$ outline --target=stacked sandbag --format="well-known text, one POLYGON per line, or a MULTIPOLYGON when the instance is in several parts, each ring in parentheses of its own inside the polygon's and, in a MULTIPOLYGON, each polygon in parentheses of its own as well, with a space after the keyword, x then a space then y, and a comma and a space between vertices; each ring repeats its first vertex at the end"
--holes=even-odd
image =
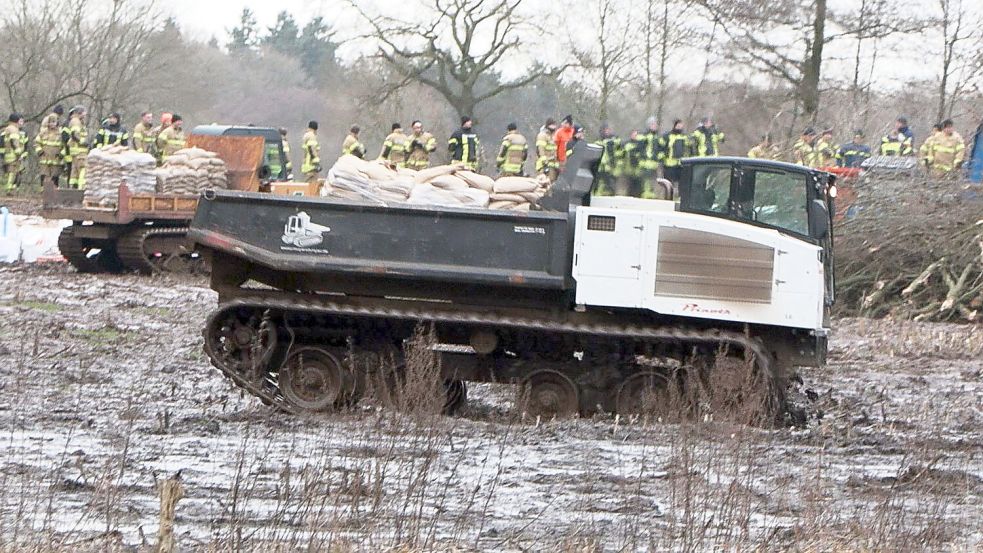
POLYGON ((329 171, 326 185, 322 189, 322 195, 326 196, 386 205, 390 203, 407 203, 415 205, 428 205, 519 210, 528 210, 547 193, 550 181, 543 175, 538 178, 504 177, 497 180, 468 170, 460 165, 445 165, 432 167, 418 171, 402 168, 393 168, 381 161, 366 161, 351 155, 341 156, 329 171))
POLYGON ((528 211, 542 199, 549 190, 550 181, 544 174, 535 178, 510 176, 502 177, 494 181, 489 205, 490 209, 500 209, 520 211, 528 211))
POLYGON ((161 168, 156 171, 158 191, 165 194, 184 195, 196 195, 207 188, 228 188, 227 168, 224 161, 213 152, 193 147, 179 150, 173 154, 169 155, 161 168))
POLYGON ((123 146, 110 146, 91 150, 87 156, 86 183, 84 198, 87 203, 114 208, 118 198, 119 185, 125 182, 132 194, 147 194, 154 193, 156 189, 156 162, 152 155, 136 152, 123 146))
POLYGON ((329 171, 326 185, 322 189, 323 196, 375 203, 384 205, 390 202, 406 202, 414 185, 412 177, 405 169, 397 171, 380 162, 363 160, 353 155, 343 155, 329 171))

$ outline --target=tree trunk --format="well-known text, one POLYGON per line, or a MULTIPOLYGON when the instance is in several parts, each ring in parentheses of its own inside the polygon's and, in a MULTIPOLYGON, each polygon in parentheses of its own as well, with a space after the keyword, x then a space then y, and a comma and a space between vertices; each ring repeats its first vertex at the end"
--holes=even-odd
POLYGON ((653 92, 652 55, 654 50, 653 43, 653 12, 654 0, 648 0, 646 7, 645 41, 645 117, 652 116, 654 107, 653 92))
POLYGON ((827 14, 827 0, 816 0, 816 9, 813 24, 813 33, 811 43, 809 47, 809 56, 804 67, 799 93, 802 103, 803 113, 810 122, 815 122, 818 114, 820 101, 819 88, 823 58, 822 58, 825 41, 825 26, 827 14))
POLYGON ((667 73, 666 66, 669 53, 669 2, 666 0, 663 3, 663 16, 661 21, 662 29, 662 34, 660 43, 659 78, 659 91, 657 111, 656 119, 659 124, 665 126, 663 119, 666 96, 667 73))

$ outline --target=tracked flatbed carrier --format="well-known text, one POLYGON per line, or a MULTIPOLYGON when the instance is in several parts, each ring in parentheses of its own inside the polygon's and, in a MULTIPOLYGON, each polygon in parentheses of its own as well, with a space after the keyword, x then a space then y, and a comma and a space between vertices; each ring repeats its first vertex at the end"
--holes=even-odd
POLYGON ((520 212, 402 205, 378 206, 336 200, 262 196, 233 192, 204 193, 188 234, 201 253, 212 260, 212 287, 219 292, 219 304, 204 328, 206 354, 223 374, 264 401, 294 412, 328 411, 356 401, 379 377, 368 358, 388 357, 400 373, 403 345, 423 327, 430 329, 450 411, 464 402, 467 381, 517 382, 525 391, 525 409, 538 415, 662 410, 692 376, 709 383, 725 372, 747 372, 740 389, 709 391, 729 401, 757 402, 753 409, 773 415, 782 413, 786 380, 792 366, 823 364, 832 291, 830 202, 834 176, 784 163, 736 158, 686 159, 677 204, 672 201, 591 197, 598 148, 580 147, 538 211, 520 212))

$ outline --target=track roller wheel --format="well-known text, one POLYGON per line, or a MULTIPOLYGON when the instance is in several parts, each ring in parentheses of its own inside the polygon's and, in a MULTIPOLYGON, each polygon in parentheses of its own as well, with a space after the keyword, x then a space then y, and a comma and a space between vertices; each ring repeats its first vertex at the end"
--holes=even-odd
POLYGON ((579 393, 576 384, 568 377, 561 372, 546 369, 537 371, 529 375, 522 383, 522 394, 524 410, 531 416, 550 417, 554 416, 560 418, 572 416, 579 412, 579 393))
POLYGON ((221 364, 227 370, 238 374, 250 381, 257 382, 266 374, 269 362, 276 348, 277 342, 277 335, 275 327, 268 314, 253 310, 241 309, 234 309, 214 315, 205 331, 205 352, 214 360, 221 364))
POLYGON ((467 387, 465 382, 461 380, 445 380, 444 384, 445 396, 445 403, 443 408, 443 412, 448 415, 453 415, 460 411, 467 403, 467 387))
POLYGON ((281 394, 292 406, 300 410, 314 413, 332 410, 341 407, 354 391, 353 378, 334 355, 323 349, 314 347, 300 347, 291 352, 283 366, 279 369, 278 380, 281 394))
POLYGON ((115 242, 93 242, 76 238, 74 234, 74 226, 70 226, 63 229, 58 238, 58 246, 60 252, 79 273, 98 273, 102 272, 113 273, 122 272, 125 268, 117 253, 115 242))
POLYGON ((186 248, 187 227, 138 226, 125 234, 119 240, 119 254, 127 268, 146 274, 162 272, 192 274, 205 274, 208 270, 202 258, 186 248))
POLYGON ((671 412, 672 408, 673 396, 669 380, 666 375, 661 372, 651 371, 643 371, 633 374, 625 379, 618 388, 616 408, 618 413, 624 415, 649 415, 662 416, 671 412))

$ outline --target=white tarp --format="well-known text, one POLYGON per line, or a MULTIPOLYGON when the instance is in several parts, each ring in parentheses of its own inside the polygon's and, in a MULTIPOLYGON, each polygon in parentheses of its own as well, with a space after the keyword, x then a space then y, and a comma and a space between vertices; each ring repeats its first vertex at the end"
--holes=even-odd
POLYGON ((6 207, 0 207, 0 263, 11 263, 19 261, 30 263, 41 261, 62 261, 58 248, 58 238, 62 228, 71 224, 69 220, 49 220, 36 216, 23 216, 11 214, 6 207))

